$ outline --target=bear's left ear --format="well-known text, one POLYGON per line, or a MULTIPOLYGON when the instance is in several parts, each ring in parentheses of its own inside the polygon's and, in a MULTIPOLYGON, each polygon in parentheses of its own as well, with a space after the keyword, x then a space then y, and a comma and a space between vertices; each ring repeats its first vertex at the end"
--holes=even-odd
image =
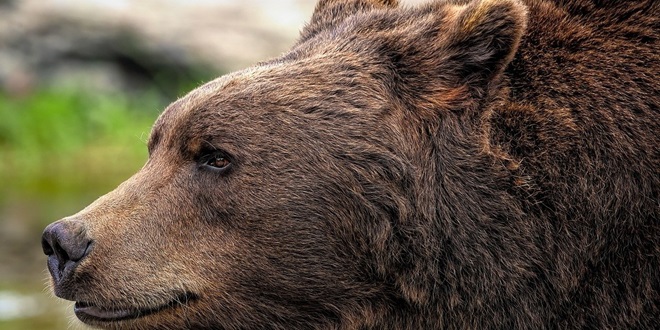
POLYGON ((499 77, 514 56, 526 27, 527 21, 527 8, 517 0, 474 0, 464 5, 456 5, 444 3, 438 3, 409 14, 415 19, 406 22, 409 26, 407 34, 413 33, 417 36, 401 36, 404 42, 398 46, 400 59, 397 65, 403 69, 402 80, 406 82, 406 88, 413 96, 432 103, 442 105, 446 108, 463 108, 469 103, 487 94, 491 82, 499 77))
POLYGON ((502 72, 515 55, 521 38, 526 28, 527 20, 527 8, 517 0, 478 0, 473 1, 463 8, 458 8, 455 17, 447 17, 449 24, 446 43, 443 47, 454 56, 453 60, 457 61, 456 65, 461 69, 461 76, 468 81, 472 78, 487 79, 502 72))
POLYGON ((302 32, 298 43, 302 43, 315 35, 319 32, 337 25, 350 16, 362 12, 370 11, 374 9, 395 8, 398 6, 398 0, 319 0, 316 6, 310 22, 306 25, 302 32))

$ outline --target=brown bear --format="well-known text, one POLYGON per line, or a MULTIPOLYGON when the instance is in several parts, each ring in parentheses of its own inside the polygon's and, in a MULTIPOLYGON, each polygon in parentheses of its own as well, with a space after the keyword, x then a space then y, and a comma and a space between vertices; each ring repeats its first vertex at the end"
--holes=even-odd
POLYGON ((75 315, 86 324, 109 329, 544 329, 549 328, 650 329, 660 325, 660 32, 660 1, 518 0, 437 1, 412 8, 399 7, 396 0, 321 0, 292 50, 282 56, 207 83, 170 105, 155 123, 148 143, 149 159, 138 173, 79 213, 47 226, 42 239, 56 296, 75 302, 75 315))

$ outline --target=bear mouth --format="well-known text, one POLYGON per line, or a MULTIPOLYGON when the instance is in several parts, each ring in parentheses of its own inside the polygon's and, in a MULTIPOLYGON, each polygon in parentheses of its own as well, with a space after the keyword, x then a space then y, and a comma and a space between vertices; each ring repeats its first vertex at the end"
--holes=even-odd
POLYGON ((194 294, 186 293, 177 296, 167 303, 154 307, 143 308, 129 307, 107 307, 77 300, 74 306, 74 313, 79 319, 85 323, 99 323, 112 322, 136 319, 171 309, 177 308, 188 304, 197 298, 194 294))

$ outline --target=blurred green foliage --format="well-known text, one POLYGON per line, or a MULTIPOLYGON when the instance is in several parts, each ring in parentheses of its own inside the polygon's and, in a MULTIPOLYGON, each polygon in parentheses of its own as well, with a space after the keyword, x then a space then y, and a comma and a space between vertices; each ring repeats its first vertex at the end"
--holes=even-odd
POLYGON ((165 104, 157 93, 145 92, 139 95, 128 96, 107 94, 82 90, 50 89, 35 92, 28 97, 19 98, 0 95, 0 183, 0 199, 43 199, 56 200, 63 195, 74 196, 99 195, 108 191, 136 171, 147 160, 146 144, 152 123, 165 104))

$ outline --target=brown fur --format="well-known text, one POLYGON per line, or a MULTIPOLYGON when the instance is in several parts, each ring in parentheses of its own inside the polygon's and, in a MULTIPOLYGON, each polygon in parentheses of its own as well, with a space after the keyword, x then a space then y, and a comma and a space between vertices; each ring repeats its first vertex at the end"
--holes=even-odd
POLYGON ((659 1, 629 2, 512 0, 438 1, 416 8, 398 8, 396 1, 322 0, 293 50, 281 57, 212 81, 172 104, 155 123, 149 144, 150 158, 142 171, 70 219, 83 221, 95 247, 70 276, 54 286, 59 296, 108 308, 151 308, 179 299, 173 307, 138 319, 112 322, 87 321, 99 327, 120 329, 239 328, 401 329, 578 328, 650 329, 660 324, 660 112, 659 1), (206 155, 221 150, 232 166, 221 173, 203 165, 206 155))

